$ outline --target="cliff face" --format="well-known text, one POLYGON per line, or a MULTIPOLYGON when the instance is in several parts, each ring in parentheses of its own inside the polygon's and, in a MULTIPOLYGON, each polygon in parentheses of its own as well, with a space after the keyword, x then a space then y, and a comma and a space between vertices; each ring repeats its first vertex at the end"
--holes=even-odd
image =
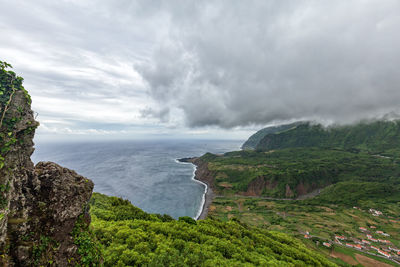
POLYGON ((90 222, 90 218, 86 211, 86 207, 92 193, 93 183, 89 180, 72 171, 50 162, 44 162, 34 165, 30 158, 34 150, 33 145, 34 132, 39 123, 35 121, 30 105, 30 97, 22 86, 22 78, 17 77, 13 72, 6 70, 7 65, 0 61, 0 101, 1 105, 0 116, 0 206, 0 264, 8 266, 56 265, 61 266, 73 265, 79 262, 83 255, 82 251, 79 251, 79 243, 75 238, 90 222), (76 229, 78 224, 81 229, 76 229))

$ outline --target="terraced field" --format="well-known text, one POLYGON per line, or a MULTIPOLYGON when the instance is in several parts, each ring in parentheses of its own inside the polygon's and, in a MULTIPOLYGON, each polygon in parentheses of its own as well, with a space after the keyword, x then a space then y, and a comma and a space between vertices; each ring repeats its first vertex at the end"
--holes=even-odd
MULTIPOLYGON (((382 216, 375 216, 367 209, 348 207, 333 204, 325 205, 318 205, 306 200, 302 201, 298 200, 273 200, 257 197, 232 196, 234 197, 216 197, 209 209, 209 216, 225 221, 235 218, 246 224, 258 226, 268 229, 289 233, 303 240, 303 242, 311 248, 318 250, 327 256, 339 259, 344 262, 357 264, 362 262, 366 263, 369 258, 373 257, 372 262, 377 260, 386 262, 388 264, 396 264, 393 262, 382 258, 374 251, 370 252, 376 257, 365 253, 371 249, 363 249, 364 253, 358 251, 354 249, 345 247, 346 242, 354 244, 354 240, 366 240, 369 233, 374 239, 384 239, 390 241, 392 247, 400 247, 400 218, 392 215, 400 214, 400 206, 393 204, 388 204, 382 216), (346 241, 341 245, 335 243, 335 235, 346 236, 346 241), (330 242, 334 245, 329 249, 322 246, 322 242, 330 242), (375 232, 379 230, 391 236, 385 237, 375 232), (351 256, 342 256, 343 250, 353 254, 351 256), (364 227, 368 231, 361 231, 359 227, 364 227), (305 233, 309 235, 309 239, 304 238, 305 233), (354 260, 342 260, 350 257, 354 260), (356 254, 363 255, 358 257, 356 254)), ((376 243, 372 242, 376 246, 385 247, 389 246, 376 243)))

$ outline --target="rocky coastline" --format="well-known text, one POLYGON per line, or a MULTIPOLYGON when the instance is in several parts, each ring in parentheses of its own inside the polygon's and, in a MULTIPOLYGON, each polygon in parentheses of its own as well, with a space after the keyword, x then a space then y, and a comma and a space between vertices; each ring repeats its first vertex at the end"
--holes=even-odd
POLYGON ((186 163, 190 163, 196 166, 195 174, 194 175, 194 179, 203 183, 206 184, 206 191, 204 196, 205 198, 201 212, 198 218, 197 217, 198 220, 205 219, 207 216, 209 208, 213 200, 215 195, 214 192, 214 178, 212 174, 209 170, 208 167, 208 163, 203 161, 200 158, 194 157, 190 158, 184 158, 178 159, 179 162, 186 163))

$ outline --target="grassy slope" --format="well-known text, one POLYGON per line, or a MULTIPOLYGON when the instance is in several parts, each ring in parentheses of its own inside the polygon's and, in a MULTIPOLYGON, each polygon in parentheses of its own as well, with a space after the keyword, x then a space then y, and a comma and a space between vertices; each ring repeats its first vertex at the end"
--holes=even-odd
POLYGON ((258 144, 265 136, 269 134, 273 134, 288 130, 299 125, 303 123, 301 122, 298 122, 294 123, 283 125, 267 127, 260 130, 248 138, 248 140, 242 145, 242 149, 255 149, 258 144))
MULTIPOLYGON (((400 247, 400 220, 399 216, 400 212, 400 206, 397 204, 386 204, 385 209, 385 216, 375 217, 370 214, 367 209, 360 210, 340 205, 330 204, 314 203, 310 201, 298 201, 294 200, 284 201, 272 200, 260 198, 251 198, 240 196, 234 197, 217 197, 213 202, 210 208, 209 217, 224 221, 228 220, 237 219, 249 225, 257 226, 269 230, 278 231, 286 233, 302 238, 305 232, 317 237, 313 241, 304 239, 303 240, 307 246, 327 255, 329 255, 328 250, 321 246, 316 246, 315 241, 320 239, 320 243, 327 240, 334 240, 333 236, 337 234, 360 239, 366 239, 366 235, 358 229, 363 226, 368 229, 372 225, 377 227, 377 229, 390 234, 390 237, 384 237, 391 241, 394 246, 400 247)), ((383 238, 379 234, 371 233, 376 238, 383 238)), ((383 260, 377 257, 374 259, 383 260)), ((355 250, 350 250, 353 254, 355 250)), ((380 246, 377 242, 376 246, 380 246)))
POLYGON ((333 266, 334 264, 327 260, 318 253, 308 249, 296 239, 285 234, 267 230, 257 227, 244 225, 232 220, 225 222, 209 219, 197 222, 190 218, 186 217, 175 220, 168 216, 148 214, 133 206, 127 201, 114 197, 109 197, 95 193, 91 201, 92 225, 96 236, 102 246, 103 253, 106 266, 134 266, 138 265, 161 266, 267 266, 333 266))
POLYGON ((400 200, 400 178, 400 166, 396 159, 379 157, 365 153, 355 153, 347 151, 317 148, 290 148, 268 152, 246 151, 239 151, 226 153, 222 156, 217 156, 209 153, 200 158, 208 163, 208 167, 214 174, 216 187, 219 194, 228 195, 239 193, 248 190, 250 182, 260 178, 272 185, 262 190, 262 195, 279 198, 286 197, 286 187, 290 186, 294 198, 298 195, 297 189, 300 184, 308 191, 336 183, 343 182, 335 187, 330 187, 324 194, 328 195, 341 196, 333 199, 343 202, 350 197, 349 205, 354 205, 353 200, 362 200, 364 196, 369 199, 380 198, 389 194, 395 197, 394 201, 400 200), (355 192, 348 194, 342 190, 342 195, 337 193, 338 189, 346 189, 346 182, 352 182, 358 190, 356 196, 355 192))
POLYGON ((258 144, 256 148, 258 150, 267 151, 273 149, 277 149, 299 147, 316 147, 348 149, 354 149, 376 153, 383 153, 390 150, 394 147, 400 148, 400 123, 396 121, 392 122, 388 121, 377 121, 369 123, 361 123, 349 126, 332 127, 325 129, 320 125, 302 124, 292 129, 279 133, 266 135, 258 144))
MULTIPOLYGON (((359 232, 359 227, 368 227, 372 225, 391 235, 388 239, 395 246, 400 247, 400 204, 400 160, 400 147, 399 122, 376 122, 369 124, 361 124, 354 126, 326 130, 319 126, 301 125, 294 129, 275 134, 266 135, 257 151, 240 151, 227 153, 222 156, 207 154, 202 157, 214 174, 218 196, 210 208, 209 216, 225 221, 235 218, 250 225, 255 225, 270 230, 274 230, 301 236, 307 231, 321 241, 332 240, 335 234, 362 239, 366 239, 365 233, 359 232), (286 185, 290 186, 296 196, 296 187, 300 184, 313 188, 326 186, 317 197, 305 200, 280 200, 266 199, 265 197, 285 198, 286 185), (241 194, 251 187, 252 182, 261 179, 269 182, 261 185, 266 187, 258 197, 246 197, 241 194), (374 217, 368 212, 368 208, 375 208, 384 212, 384 216, 374 217), (352 208, 357 205, 361 210, 352 208)), ((336 246, 333 254, 342 255, 345 250, 356 263, 361 263, 353 250, 336 246)), ((302 239, 309 246, 329 256, 332 251, 317 245, 315 241, 302 239)), ((378 257, 368 256, 376 260, 393 264, 378 257)), ((336 263, 346 265, 338 257, 336 263)), ((375 238, 383 238, 373 232, 375 238)))

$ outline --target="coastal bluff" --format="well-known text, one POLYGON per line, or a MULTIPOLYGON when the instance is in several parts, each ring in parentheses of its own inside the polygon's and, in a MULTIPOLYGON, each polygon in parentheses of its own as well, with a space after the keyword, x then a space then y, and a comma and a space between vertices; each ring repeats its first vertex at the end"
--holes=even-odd
POLYGON ((214 174, 210 171, 208 167, 208 162, 204 161, 197 157, 190 158, 182 158, 177 160, 180 162, 187 163, 191 163, 197 167, 194 174, 194 179, 199 181, 206 185, 206 191, 204 197, 204 202, 202 207, 201 212, 197 219, 199 220, 206 219, 210 205, 211 205, 215 195, 214 193, 215 191, 214 174))
POLYGON ((79 247, 80 243, 81 233, 85 232, 90 222, 90 216, 87 209, 87 205, 92 193, 94 183, 73 171, 51 162, 40 162, 35 167, 30 158, 34 150, 33 136, 39 123, 34 119, 34 113, 31 109, 31 102, 30 97, 22 85, 22 79, 13 72, 6 69, 12 66, 0 61, 0 100, 1 104, 0 121, 0 254, 0 266, 73 266, 79 264, 85 252, 79 247))

